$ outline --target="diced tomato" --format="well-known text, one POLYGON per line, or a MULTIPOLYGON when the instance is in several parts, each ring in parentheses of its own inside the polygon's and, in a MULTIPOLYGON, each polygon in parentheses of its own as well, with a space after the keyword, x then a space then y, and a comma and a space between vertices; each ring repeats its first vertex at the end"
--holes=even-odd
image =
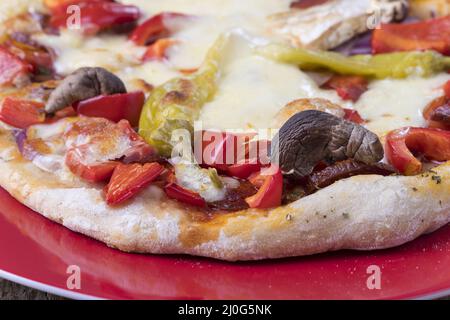
POLYGON ((152 43, 159 39, 165 38, 170 35, 171 31, 170 28, 169 21, 176 18, 184 18, 191 17, 184 14, 171 12, 164 12, 150 18, 136 28, 132 33, 129 38, 133 42, 138 45, 144 46, 152 43))
POLYGON ((115 168, 118 166, 119 162, 115 161, 107 161, 102 163, 94 164, 84 164, 84 159, 85 155, 83 154, 84 148, 73 148, 67 152, 65 162, 67 166, 73 174, 89 182, 95 183, 100 182, 108 181, 111 177, 115 168))
POLYGON ((280 169, 276 167, 276 171, 274 168, 263 169, 260 173, 250 178, 249 181, 253 184, 259 188, 258 192, 254 195, 245 199, 248 204, 250 208, 254 208, 265 209, 270 208, 277 207, 281 205, 283 186, 283 177, 280 169), (268 171, 273 171, 274 169, 274 173, 268 171))
POLYGON ((447 98, 450 99, 450 79, 449 82, 448 80, 444 86, 444 92, 447 98))
POLYGON ((143 61, 148 61, 155 60, 160 61, 165 59, 166 57, 166 52, 168 48, 175 44, 176 44, 177 41, 173 39, 168 38, 164 38, 158 40, 154 43, 148 47, 143 57, 142 58, 143 61))
POLYGON ((444 96, 435 99, 426 106, 423 112, 423 116, 427 121, 429 128, 436 128, 450 130, 450 123, 448 123, 450 119, 443 119, 437 116, 439 109, 445 108, 446 109, 450 109, 450 99, 444 96))
POLYGON ((17 99, 8 97, 3 100, 0 109, 0 120, 14 127, 23 129, 35 124, 41 123, 45 121, 44 104, 36 101, 17 99))
POLYGON ((148 163, 146 164, 120 164, 116 167, 109 183, 105 189, 107 205, 118 205, 135 196, 161 175, 164 171, 164 167, 157 163, 148 163))
POLYGON ((322 86, 325 88, 330 89, 334 89, 342 99, 346 100, 350 100, 356 102, 360 97, 368 88, 368 83, 367 79, 361 76, 335 75, 322 86))
POLYGON ((191 205, 199 207, 206 207, 206 202, 199 194, 192 191, 184 188, 175 183, 170 183, 163 189, 168 197, 177 201, 191 205))
POLYGON ((412 175, 419 174, 422 169, 422 164, 413 154, 413 152, 422 154, 427 158, 431 160, 442 161, 450 160, 450 131, 431 128, 421 128, 407 127, 390 132, 386 139, 386 155, 388 160, 397 170, 406 175, 412 175))
POLYGON ((115 122, 118 122, 123 119, 128 120, 133 127, 138 126, 141 111, 145 101, 145 93, 140 91, 122 94, 117 94, 106 96, 103 95, 89 99, 81 101, 75 104, 74 107, 79 114, 91 117, 100 117, 108 119, 115 122))
POLYGON ((359 124, 361 124, 365 122, 364 120, 360 115, 358 111, 353 109, 344 108, 345 115, 344 117, 345 119, 353 122, 359 124))
MULTIPOLYGON (((85 1, 76 3, 80 10, 80 17, 81 27, 86 34, 94 34, 98 32, 112 27, 135 22, 140 18, 140 10, 136 6, 128 5, 124 5, 119 3, 100 1, 85 1)), ((55 10, 52 15, 50 22, 51 25, 56 28, 65 28, 70 17, 70 14, 63 10, 55 10)))
POLYGON ((0 46, 0 85, 9 85, 13 84, 16 79, 21 76, 24 76, 33 71, 32 65, 24 61, 4 48, 0 46))
POLYGON ((450 15, 442 17, 414 23, 402 24, 387 24, 383 25, 378 29, 374 30, 372 40, 372 50, 374 54, 401 51, 434 50, 446 55, 450 55, 450 15))

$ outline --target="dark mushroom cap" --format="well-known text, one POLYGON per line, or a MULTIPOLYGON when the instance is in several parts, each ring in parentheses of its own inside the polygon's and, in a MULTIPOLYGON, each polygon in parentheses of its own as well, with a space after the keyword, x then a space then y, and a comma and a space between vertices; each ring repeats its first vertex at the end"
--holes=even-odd
POLYGON ((81 68, 65 78, 51 94, 45 108, 46 113, 53 113, 64 108, 72 105, 73 103, 91 98, 101 95, 109 95, 121 93, 126 93, 126 87, 120 78, 105 69, 97 67, 93 68, 88 67, 84 68, 81 68))
POLYGON ((315 110, 308 110, 296 114, 284 124, 272 142, 272 162, 277 163, 285 174, 298 178, 309 175, 317 164, 322 161, 330 163, 347 159, 354 159, 366 164, 378 163, 384 156, 383 147, 377 135, 357 124, 337 117, 328 113, 315 110))

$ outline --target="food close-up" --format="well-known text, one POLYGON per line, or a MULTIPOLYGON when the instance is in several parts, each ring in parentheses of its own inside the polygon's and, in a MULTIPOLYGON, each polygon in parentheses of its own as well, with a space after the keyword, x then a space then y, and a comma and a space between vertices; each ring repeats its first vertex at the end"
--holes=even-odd
POLYGON ((440 297, 450 288, 450 273, 441 271, 450 266, 450 94, 450 1, 444 0, 64 0, 0 0, 0 236, 0 277, 69 298, 232 299, 366 299, 440 297), (364 276, 372 265, 380 265, 391 285, 375 291, 347 270, 362 270, 364 276), (80 296, 64 293, 66 268, 75 265, 93 282, 79 292, 80 296), (390 262, 405 259, 403 266, 419 281, 400 280, 390 262), (11 275, 59 289, 53 291, 15 279, 11 275), (333 286, 325 279, 340 265, 333 286), (37 269, 32 272, 27 266, 33 259, 37 269), (331 273, 315 274, 316 266, 331 273), (339 287, 348 294, 341 296, 334 291, 339 287))

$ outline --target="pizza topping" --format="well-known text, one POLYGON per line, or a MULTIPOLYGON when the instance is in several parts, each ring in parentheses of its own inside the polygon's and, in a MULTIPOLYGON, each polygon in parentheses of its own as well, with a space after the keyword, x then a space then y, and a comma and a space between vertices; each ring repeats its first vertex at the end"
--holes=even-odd
POLYGON ((419 174, 422 170, 423 164, 414 155, 413 153, 422 155, 428 159, 438 161, 446 161, 450 160, 450 131, 443 130, 432 128, 422 128, 408 127, 395 130, 389 133, 386 139, 386 155, 389 162, 398 170, 403 174, 408 175, 414 175, 419 174))
POLYGON ((36 101, 18 99, 7 97, 2 101, 0 108, 0 120, 14 127, 23 129, 35 124, 41 123, 45 121, 44 104, 36 101))
POLYGON ((450 99, 445 96, 437 98, 430 102, 426 107, 423 112, 423 116, 427 121, 429 127, 434 128, 446 129, 450 129, 450 99))
MULTIPOLYGON (((140 11, 136 6, 126 5, 109 1, 73 1, 69 4, 76 4, 80 11, 80 19, 81 27, 85 34, 95 34, 102 31, 134 23, 140 18, 140 11)), ((50 24, 55 28, 66 28, 72 13, 67 12, 68 3, 64 3, 60 6, 55 6, 52 10, 52 14, 50 24)))
POLYGON ((379 139, 376 135, 358 124, 344 120, 324 112, 313 110, 308 110, 296 114, 284 124, 277 135, 274 139, 272 149, 272 161, 275 163, 279 162, 281 168, 285 174, 300 178, 309 175, 317 164, 322 161, 332 162, 344 160, 350 158, 369 164, 378 162, 384 157, 383 148, 379 139))
POLYGON ((344 109, 345 114, 344 119, 351 121, 358 124, 363 124, 365 121, 361 116, 357 110, 345 108, 344 109))
POLYGON ((13 32, 4 40, 3 45, 8 48, 9 52, 15 55, 32 66, 33 77, 32 81, 43 81, 52 79, 54 76, 52 52, 33 40, 29 34, 22 32, 13 32))
POLYGON ((108 205, 118 205, 135 196, 163 173, 164 167, 157 163, 147 163, 145 164, 118 164, 115 168, 110 181, 108 185, 105 187, 106 201, 108 205))
POLYGON ((21 59, 15 55, 5 48, 0 46, 0 86, 7 85, 15 85, 20 87, 24 85, 24 83, 29 83, 28 75, 32 72, 33 68, 32 65, 21 59))
POLYGON ((355 102, 359 99, 362 94, 368 89, 368 83, 367 79, 361 76, 349 76, 335 75, 323 85, 323 88, 330 89, 334 89, 343 100, 349 100, 355 102))
POLYGON ((379 22, 387 23, 387 22, 403 20, 406 17, 408 5, 406 0, 360 0, 356 1, 340 0, 301 0, 290 4, 294 9, 287 12, 278 13, 269 17, 271 24, 271 28, 277 34, 286 38, 295 46, 321 49, 326 50, 334 48, 347 41, 357 35, 368 31, 371 27, 375 28, 379 22), (295 10, 296 7, 301 10, 295 10))
POLYGON ((180 20, 184 20, 192 18, 187 15, 179 13, 169 12, 164 12, 150 18, 140 25, 133 31, 129 37, 129 39, 135 43, 135 44, 143 46, 155 43, 159 39, 165 38, 175 31, 177 25, 180 20))
POLYGON ((372 174, 386 176, 396 173, 394 169, 388 165, 381 163, 367 164, 350 159, 348 160, 344 160, 331 165, 322 170, 318 171, 312 173, 308 180, 315 190, 324 188, 339 180, 358 175, 367 175, 372 174))
POLYGON ((275 166, 270 167, 262 169, 261 172, 255 174, 248 179, 255 186, 259 188, 256 194, 245 199, 248 204, 250 208, 264 209, 277 207, 281 205, 283 189, 283 177, 280 169, 275 166))
POLYGON ((126 93, 126 89, 124 83, 117 76, 102 68, 93 68, 87 67, 79 69, 64 79, 52 93, 45 108, 47 113, 53 113, 80 101, 102 95, 108 95, 126 93))
POLYGON ((179 186, 199 194, 204 199, 208 202, 213 202, 222 200, 225 197, 226 191, 220 178, 215 169, 204 169, 193 163, 181 163, 174 164, 176 182, 179 186))
POLYGON ((337 117, 342 118, 345 116, 345 112, 342 107, 326 99, 318 98, 313 99, 299 99, 292 101, 285 106, 279 111, 275 117, 273 124, 278 128, 285 124, 291 117, 297 113, 308 110, 316 110, 329 113, 337 117))
POLYGON ((401 51, 428 50, 434 50, 446 55, 450 55, 450 16, 407 24, 385 24, 374 30, 372 40, 372 49, 374 54, 401 51))
POLYGON ((202 66, 198 71, 186 78, 175 78, 156 88, 152 92, 143 109, 139 126, 139 132, 147 142, 156 148, 162 156, 170 157, 172 149, 172 133, 176 130, 182 129, 193 133, 193 123, 198 117, 203 105, 213 97, 217 89, 217 83, 220 72, 220 61, 222 57, 224 49, 228 42, 227 37, 224 36, 219 38, 212 48, 210 49, 202 66))
POLYGON ((446 126, 449 127, 450 125, 450 104, 448 103, 446 103, 446 104, 435 109, 432 115, 431 116, 431 120, 434 121, 442 123, 446 126))
POLYGON ((197 193, 182 187, 175 183, 170 183, 165 186, 164 190, 167 196, 172 199, 176 200, 180 202, 199 207, 206 207, 206 201, 197 193))
POLYGON ((449 100, 450 98, 450 79, 449 82, 448 80, 444 86, 444 91, 445 95, 449 100))
POLYGON ((144 163, 156 159, 155 152, 131 127, 128 121, 122 120, 116 124, 103 118, 81 118, 70 126, 66 131, 64 135, 66 148, 67 149, 66 164, 73 173, 90 182, 97 182, 107 180, 118 161, 128 164, 135 162, 144 163), (100 174, 96 173, 100 169, 100 174))
POLYGON ((65 162, 70 171, 75 175, 89 182, 95 183, 100 182, 108 181, 111 177, 115 168, 119 165, 119 162, 113 161, 107 161, 99 163, 89 164, 85 164, 84 160, 88 155, 89 151, 90 151, 88 146, 82 146, 78 148, 71 149, 67 152, 65 162))
POLYGON ((155 41, 156 42, 149 46, 144 55, 142 58, 143 62, 154 60, 164 60, 166 57, 166 53, 167 49, 177 43, 177 41, 173 39, 167 38, 162 38, 164 39, 159 39, 155 41))
POLYGON ((280 44, 271 44, 266 46, 258 47, 257 52, 266 57, 278 61, 297 65, 301 68, 307 70, 326 69, 342 75, 356 75, 381 79, 388 78, 403 78, 414 75, 425 77, 450 68, 450 57, 445 57, 434 51, 416 52, 399 52, 374 55, 357 55, 349 57, 343 55, 336 52, 331 52, 292 47, 280 44))
POLYGON ((123 119, 128 120, 133 127, 137 127, 138 125, 140 114, 145 101, 145 95, 141 90, 136 92, 115 94, 111 95, 102 95, 75 103, 74 107, 78 114, 91 117, 100 117, 108 119, 114 122, 118 122, 123 119))
POLYGON ((210 203, 208 203, 208 207, 213 210, 222 211, 235 211, 244 210, 249 208, 249 204, 244 200, 256 194, 258 190, 252 183, 247 180, 235 180, 237 185, 229 188, 228 187, 226 195, 223 200, 210 203))

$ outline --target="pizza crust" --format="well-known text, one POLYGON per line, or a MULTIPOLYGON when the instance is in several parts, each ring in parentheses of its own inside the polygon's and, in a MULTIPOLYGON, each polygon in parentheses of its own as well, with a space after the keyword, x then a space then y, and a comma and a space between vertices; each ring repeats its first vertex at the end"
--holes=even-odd
MULTIPOLYGON (((397 246, 440 228, 450 222, 450 161, 432 170, 436 172, 413 177, 397 176, 386 177, 376 176, 358 176, 339 181, 333 185, 289 205, 271 210, 249 210, 233 213, 216 215, 211 218, 166 198, 162 191, 154 185, 124 207, 111 209, 103 200, 101 188, 87 185, 74 188, 65 185, 54 176, 44 173, 29 162, 2 158, 0 162, 0 184, 19 201, 48 218, 72 230, 99 240, 114 248, 129 252, 164 254, 186 254, 209 257, 228 261, 265 259, 307 255, 343 249, 371 250, 397 246), (432 179, 432 175, 441 176, 441 184, 432 179)), ((15 148, 14 144, 3 135, 1 144, 4 148, 7 139, 10 147, 15 148)))

